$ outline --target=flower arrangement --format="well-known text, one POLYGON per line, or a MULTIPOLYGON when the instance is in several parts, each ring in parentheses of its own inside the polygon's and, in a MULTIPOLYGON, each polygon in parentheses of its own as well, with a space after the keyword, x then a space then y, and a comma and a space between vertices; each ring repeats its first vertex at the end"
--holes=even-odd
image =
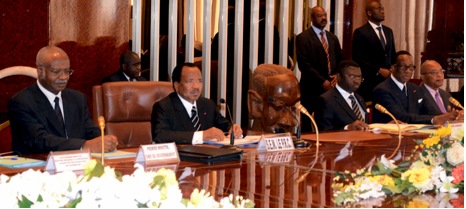
MULTIPOLYGON (((332 185, 334 189, 334 198, 333 202, 339 206, 343 204, 358 204, 367 202, 373 199, 382 201, 385 196, 401 194, 404 196, 420 195, 426 192, 434 191, 440 194, 450 194, 448 197, 455 195, 460 189, 464 191, 464 131, 461 134, 460 140, 452 139, 451 134, 451 124, 447 127, 442 127, 428 138, 423 140, 415 140, 418 145, 414 149, 409 159, 396 165, 393 160, 387 160, 383 154, 378 160, 376 165, 368 169, 361 169, 353 173, 348 172, 342 173, 337 172, 332 185)), ((405 202, 397 205, 402 207, 417 206, 422 206, 423 202, 414 200, 410 202, 405 202)), ((450 198, 448 204, 455 206, 461 206, 465 204, 461 198, 450 198)))
POLYGON ((227 207, 231 208, 240 207, 254 207, 254 203, 239 196, 235 198, 231 195, 222 199, 217 203, 209 193, 195 189, 192 193, 190 199, 184 199, 173 171, 162 168, 156 172, 145 172, 141 165, 135 164, 137 168, 132 175, 122 175, 112 168, 103 166, 99 161, 91 160, 85 167, 85 175, 77 177, 73 172, 65 172, 54 175, 44 172, 29 170, 11 177, 0 175, 0 200, 2 207, 10 208, 25 207, 37 207, 42 208, 49 207, 56 208, 60 207, 69 208, 141 208, 177 208, 196 207, 200 208, 227 207))

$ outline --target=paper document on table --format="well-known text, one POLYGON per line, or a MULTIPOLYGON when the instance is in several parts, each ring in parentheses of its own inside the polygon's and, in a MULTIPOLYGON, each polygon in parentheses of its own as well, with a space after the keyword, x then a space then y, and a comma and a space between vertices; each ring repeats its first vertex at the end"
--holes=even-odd
MULTIPOLYGON (((135 157, 136 155, 136 153, 123 151, 119 150, 116 150, 111 152, 105 153, 104 154, 104 158, 107 159, 121 158, 130 157, 135 157)), ((91 153, 91 155, 92 157, 101 158, 101 153, 91 153)))
MULTIPOLYGON (((400 124, 400 127, 401 131, 405 131, 421 129, 431 129, 436 128, 438 127, 426 124, 400 124)), ((375 124, 371 124, 368 126, 372 129, 376 128, 380 128, 384 130, 394 131, 398 131, 398 128, 396 124, 389 124, 373 123, 375 124)))
POLYGON ((32 167, 35 166, 43 166, 45 165, 45 161, 28 158, 20 157, 13 156, 15 157, 8 156, 1 159, 0 160, 0 166, 2 166, 10 168, 32 167))
MULTIPOLYGON (((239 145, 254 144, 258 143, 260 141, 261 135, 255 135, 253 136, 247 136, 241 139, 235 139, 234 141, 234 145, 239 145)), ((230 143, 229 136, 223 141, 204 141, 204 144, 215 145, 229 145, 230 143)))

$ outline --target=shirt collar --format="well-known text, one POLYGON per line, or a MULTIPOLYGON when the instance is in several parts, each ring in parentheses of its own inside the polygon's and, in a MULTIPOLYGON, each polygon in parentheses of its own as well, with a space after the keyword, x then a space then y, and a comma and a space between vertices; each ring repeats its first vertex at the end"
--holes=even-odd
POLYGON ((61 92, 61 91, 56 95, 51 92, 44 87, 40 84, 39 80, 37 80, 37 84, 42 93, 44 94, 49 101, 52 106, 53 107, 54 107, 54 103, 55 97, 59 97, 60 101, 62 101, 61 92))
POLYGON ((379 25, 377 25, 369 20, 370 21, 368 21, 370 25, 371 25, 374 30, 377 30, 377 27, 382 27, 383 30, 383 28, 381 24, 379 25))
POLYGON ((189 116, 191 117, 191 111, 193 106, 195 106, 197 111, 198 111, 197 108, 198 110, 197 105, 197 101, 194 101, 194 104, 192 104, 188 101, 186 100, 177 93, 177 94, 186 110, 187 111, 189 116))
POLYGON ((347 98, 351 95, 353 95, 354 98, 354 93, 350 93, 345 90, 342 88, 337 84, 336 83, 336 87, 337 89, 343 97, 344 98, 346 99, 347 98))
POLYGON ((323 31, 324 32, 324 36, 325 34, 326 36, 325 29, 322 30, 312 25, 313 26, 311 26, 315 33, 319 35, 320 37, 320 32, 323 31))
POLYGON ((390 76, 391 78, 399 88, 401 90, 403 90, 403 87, 407 86, 406 85, 406 83, 404 84, 398 81, 393 75, 392 73, 390 76))
POLYGON ((435 99, 435 95, 435 94, 439 92, 437 88, 437 91, 433 89, 424 83, 423 85, 424 85, 431 95, 433 95, 435 99))
POLYGON ((128 81, 133 81, 129 76, 122 71, 124 75, 128 81))

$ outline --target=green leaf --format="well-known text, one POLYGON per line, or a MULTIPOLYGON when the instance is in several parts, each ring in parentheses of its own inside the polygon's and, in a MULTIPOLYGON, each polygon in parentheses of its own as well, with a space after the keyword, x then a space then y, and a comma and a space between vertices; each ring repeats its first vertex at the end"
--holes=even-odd
POLYGON ((384 165, 381 163, 379 159, 377 159, 377 164, 380 171, 385 174, 390 174, 391 172, 389 168, 386 169, 384 165))
POLYGON ((66 208, 76 208, 77 204, 81 202, 82 201, 82 197, 79 197, 79 198, 73 201, 73 202, 68 203, 63 207, 66 208))
POLYGON ((402 174, 403 173, 398 170, 394 169, 393 171, 392 169, 392 175, 395 177, 401 177, 402 174))
POLYGON ((90 174, 89 174, 87 179, 86 180, 87 182, 91 180, 94 177, 101 177, 104 173, 105 169, 101 162, 99 161, 98 160, 94 168, 90 174))
POLYGON ((422 156, 425 157, 429 154, 425 151, 422 151, 422 156))
POLYGON ((187 207, 189 200, 184 198, 182 198, 181 203, 185 206, 187 207))
POLYGON ((399 162, 398 167, 407 167, 408 166, 413 162, 409 161, 404 161, 400 163, 399 162))
POLYGON ((443 146, 445 150, 446 149, 449 149, 451 146, 451 144, 447 143, 443 146))
POLYGON ((346 176, 339 172, 336 172, 335 175, 339 177, 341 179, 345 180, 346 178, 346 176))
POLYGON ((18 202, 18 206, 21 208, 30 208, 33 203, 34 202, 32 202, 29 200, 23 195, 22 196, 22 200, 18 202))
POLYGON ((431 166, 430 161, 424 161, 424 164, 430 166, 430 164, 431 166))
POLYGON ((163 176, 158 175, 154 177, 154 180, 151 185, 151 189, 155 188, 157 186, 161 187, 161 184, 163 180, 163 176))
POLYGON ((395 178, 393 179, 395 183, 395 185, 399 185, 402 184, 402 180, 399 178, 395 178))
POLYGON ((41 195, 39 195, 36 202, 43 202, 43 199, 41 195))
POLYGON ((383 191, 388 195, 393 195, 398 194, 402 192, 398 186, 388 186, 384 185, 382 189, 382 191, 383 191))

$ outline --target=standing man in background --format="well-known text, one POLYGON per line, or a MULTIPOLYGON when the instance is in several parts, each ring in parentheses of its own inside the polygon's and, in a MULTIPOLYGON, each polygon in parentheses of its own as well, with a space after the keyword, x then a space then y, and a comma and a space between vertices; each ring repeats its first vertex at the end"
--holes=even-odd
POLYGON ((385 18, 384 9, 379 1, 373 0, 368 2, 365 9, 368 20, 368 23, 358 28, 354 31, 352 45, 352 52, 353 60, 358 63, 361 68, 362 74, 364 81, 358 91, 363 98, 367 101, 372 101, 371 95, 374 88, 391 75, 390 66, 395 63, 395 52, 396 54, 393 32, 390 28, 380 24, 385 18))
MULTIPOLYGON (((311 9, 311 16, 312 26, 308 29, 297 36, 296 41, 296 49, 298 66, 302 74, 301 75, 300 85, 301 89, 301 104, 311 113, 317 109, 317 97, 336 86, 336 77, 335 72, 338 65, 344 58, 338 38, 330 32, 324 29, 327 24, 327 13, 322 7, 317 6, 311 9)), ((309 118, 303 116, 302 121, 302 131, 304 132, 312 130, 312 124, 309 118)))

